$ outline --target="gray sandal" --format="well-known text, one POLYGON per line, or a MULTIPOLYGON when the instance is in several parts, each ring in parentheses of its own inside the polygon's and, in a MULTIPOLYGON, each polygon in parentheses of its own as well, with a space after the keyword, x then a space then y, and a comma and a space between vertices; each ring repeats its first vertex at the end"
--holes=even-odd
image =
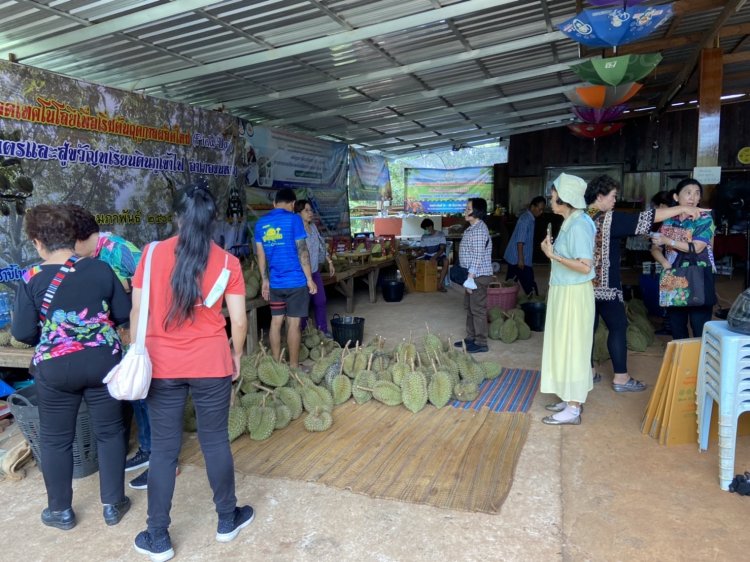
POLYGON ((627 383, 623 384, 618 384, 612 383, 612 387, 614 391, 619 393, 626 392, 640 392, 646 390, 647 386, 640 381, 631 378, 627 383))

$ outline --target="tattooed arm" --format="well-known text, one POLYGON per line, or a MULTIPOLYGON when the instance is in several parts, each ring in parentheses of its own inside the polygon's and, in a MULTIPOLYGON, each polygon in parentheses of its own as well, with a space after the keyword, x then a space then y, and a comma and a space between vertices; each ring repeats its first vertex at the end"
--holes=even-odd
POLYGON ((298 239, 296 242, 297 254, 303 271, 307 281, 307 286, 310 294, 316 294, 317 290, 317 286, 312 277, 309 252, 307 246, 306 239, 298 239))

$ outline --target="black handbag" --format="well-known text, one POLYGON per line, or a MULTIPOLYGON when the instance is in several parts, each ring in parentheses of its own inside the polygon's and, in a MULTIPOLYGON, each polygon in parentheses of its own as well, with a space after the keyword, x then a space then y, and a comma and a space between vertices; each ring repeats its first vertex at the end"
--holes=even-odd
POLYGON ((659 304, 663 307, 701 306, 706 304, 706 289, 705 276, 707 267, 698 266, 694 245, 689 243, 689 252, 679 265, 661 272, 659 287, 659 304))
POLYGON ((461 266, 457 264, 455 264, 450 267, 449 272, 449 277, 452 283, 455 283, 461 285, 467 280, 468 276, 468 269, 461 266))

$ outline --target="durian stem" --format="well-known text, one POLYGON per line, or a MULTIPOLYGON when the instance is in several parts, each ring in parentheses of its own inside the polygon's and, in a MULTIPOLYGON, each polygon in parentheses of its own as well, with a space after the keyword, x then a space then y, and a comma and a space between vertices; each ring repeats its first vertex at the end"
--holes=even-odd
POLYGON ((255 382, 253 382, 252 385, 253 386, 259 389, 264 391, 269 394, 273 394, 273 390, 269 388, 255 382))

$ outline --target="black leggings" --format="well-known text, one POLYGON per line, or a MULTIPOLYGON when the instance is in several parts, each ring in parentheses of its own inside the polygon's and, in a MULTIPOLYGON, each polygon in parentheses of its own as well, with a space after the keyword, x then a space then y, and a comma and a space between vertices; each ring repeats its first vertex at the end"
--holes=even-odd
POLYGON ((232 513, 236 506, 234 468, 228 433, 228 417, 231 389, 231 376, 217 378, 152 379, 147 401, 151 426, 151 450, 148 479, 148 531, 157 534, 170 526, 170 513, 175 485, 175 473, 182 442, 183 414, 189 390, 197 413, 198 437, 202 451, 217 513, 224 516, 232 513))
POLYGON ((86 402, 97 447, 99 467, 100 497, 103 504, 114 504, 124 499, 124 481, 125 445, 121 403, 111 397, 102 380, 110 369, 120 360, 120 354, 112 355, 110 347, 89 348, 60 357, 42 361, 36 367, 35 376, 39 402, 40 436, 42 471, 47 491, 49 509, 55 511, 72 508, 73 441, 75 437, 77 415, 82 397, 86 402))
POLYGON ((706 322, 711 320, 713 312, 713 305, 704 305, 706 306, 683 307, 667 307, 672 333, 673 340, 685 339, 690 337, 688 330, 688 321, 692 330, 692 337, 697 338, 702 337, 703 328, 706 322))
POLYGON ((613 370, 615 374, 623 374, 628 372, 627 367, 627 346, 626 341, 627 319, 623 303, 618 300, 595 300, 596 314, 594 329, 596 331, 600 314, 609 331, 607 343, 608 350, 613 364, 613 370))

